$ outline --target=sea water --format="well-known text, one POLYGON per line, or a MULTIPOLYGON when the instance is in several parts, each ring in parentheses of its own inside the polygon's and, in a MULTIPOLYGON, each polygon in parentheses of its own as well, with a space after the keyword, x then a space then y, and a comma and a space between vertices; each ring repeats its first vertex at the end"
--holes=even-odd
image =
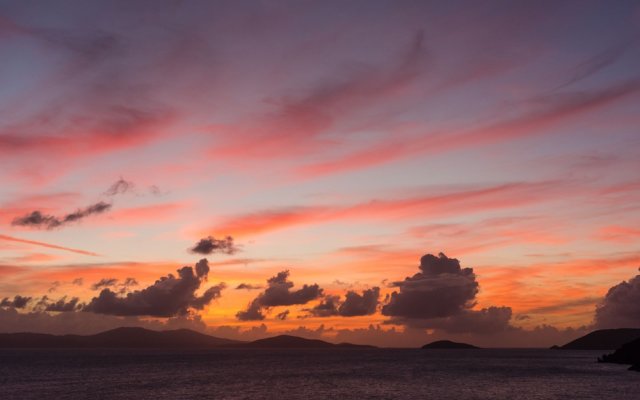
POLYGON ((33 349, 9 350, 0 348, 0 399, 155 399, 458 399, 640 399, 640 373, 627 371, 628 366, 596 363, 596 357, 604 352, 518 349, 445 350, 398 349, 313 349, 295 350, 241 349, 203 350, 59 349, 55 350, 33 349))

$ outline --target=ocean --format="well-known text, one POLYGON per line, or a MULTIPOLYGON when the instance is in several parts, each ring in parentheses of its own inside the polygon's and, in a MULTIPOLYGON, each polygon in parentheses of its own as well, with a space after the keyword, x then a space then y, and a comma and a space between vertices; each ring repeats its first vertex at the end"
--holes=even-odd
POLYGON ((232 349, 195 351, 108 349, 36 349, 16 350, 0 349, 0 400, 53 399, 308 399, 604 399, 640 399, 640 373, 627 371, 628 366, 596 363, 596 358, 602 351, 560 351, 536 349, 424 350, 416 349, 306 349, 302 350, 232 349))

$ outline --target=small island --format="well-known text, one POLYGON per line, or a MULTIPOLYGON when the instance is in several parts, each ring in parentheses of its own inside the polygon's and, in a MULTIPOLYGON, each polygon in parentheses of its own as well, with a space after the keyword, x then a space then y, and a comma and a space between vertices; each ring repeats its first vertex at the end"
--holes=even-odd
POLYGON ((610 354, 606 354, 598 358, 598 362, 625 364, 631 364, 629 370, 636 371, 640 371, 640 338, 623 345, 614 352, 610 354))
POLYGON ((464 343, 455 342, 447 340, 436 341, 422 346, 422 349, 478 349, 480 348, 470 344, 464 343))

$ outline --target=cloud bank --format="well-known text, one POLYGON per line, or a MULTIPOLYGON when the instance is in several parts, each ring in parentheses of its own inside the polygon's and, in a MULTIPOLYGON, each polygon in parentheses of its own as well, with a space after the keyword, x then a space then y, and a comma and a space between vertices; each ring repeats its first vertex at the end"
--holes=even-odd
POLYGON ((209 267, 207 259, 201 259, 194 267, 186 266, 177 270, 178 276, 170 274, 159 279, 152 285, 140 290, 133 291, 122 296, 108 288, 104 288, 97 297, 93 298, 82 310, 100 314, 122 316, 141 316, 164 317, 184 316, 189 315, 192 309, 201 310, 213 300, 220 297, 222 291, 226 286, 223 282, 209 288, 202 294, 198 296, 196 293, 206 279, 209 272, 209 267))
POLYGON ((267 280, 267 288, 261 293, 248 305, 247 309, 240 311, 236 314, 237 319, 244 321, 255 320, 263 320, 265 317, 264 311, 273 307, 305 304, 322 296, 323 290, 317 284, 309 285, 306 284, 301 288, 297 290, 291 290, 294 284, 288 280, 290 271, 286 270, 279 273, 275 276, 267 280))

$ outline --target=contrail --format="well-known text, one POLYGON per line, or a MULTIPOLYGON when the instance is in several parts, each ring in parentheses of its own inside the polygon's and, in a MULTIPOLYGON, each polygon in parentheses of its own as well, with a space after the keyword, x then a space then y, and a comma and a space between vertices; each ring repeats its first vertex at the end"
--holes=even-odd
POLYGON ((27 240, 0 234, 0 240, 3 240, 23 243, 30 244, 55 249, 63 250, 80 254, 92 256, 99 256, 99 254, 92 252, 82 250, 59 246, 42 242, 27 240))

